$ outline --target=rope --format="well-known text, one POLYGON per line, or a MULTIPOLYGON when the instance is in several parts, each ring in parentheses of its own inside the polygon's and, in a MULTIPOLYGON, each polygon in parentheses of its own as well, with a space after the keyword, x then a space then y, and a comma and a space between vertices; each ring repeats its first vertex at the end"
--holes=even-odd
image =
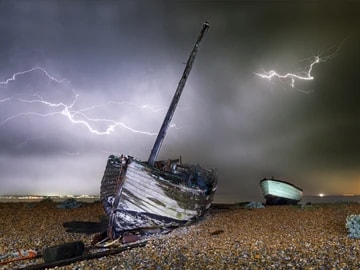
POLYGON ((41 256, 39 252, 35 250, 29 249, 31 250, 19 250, 16 252, 11 252, 6 254, 0 255, 0 265, 6 264, 11 262, 29 259, 35 258, 41 256))

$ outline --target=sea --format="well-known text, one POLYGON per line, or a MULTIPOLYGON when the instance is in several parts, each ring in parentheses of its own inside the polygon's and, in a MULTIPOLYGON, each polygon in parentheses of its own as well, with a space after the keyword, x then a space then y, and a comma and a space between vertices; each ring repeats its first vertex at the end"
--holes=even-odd
MULTIPOLYGON (((68 199, 74 199, 80 202, 86 202, 91 203, 100 200, 99 196, 93 195, 75 195, 57 196, 35 195, 0 195, 0 202, 4 203, 19 202, 39 202, 46 199, 50 199, 55 202, 60 202, 64 201, 68 199)), ((324 204, 333 203, 360 203, 360 195, 325 195, 321 196, 317 195, 304 195, 302 199, 299 203, 304 204, 308 203, 317 204, 326 203, 324 204)), ((214 204, 232 204, 246 202, 265 202, 264 198, 260 196, 243 196, 235 194, 223 194, 215 195, 214 204)))
MULTIPOLYGON (((334 203, 360 203, 360 195, 321 195, 323 196, 315 195, 304 195, 302 199, 299 203, 302 204, 310 203, 314 204, 318 204, 325 203, 323 204, 334 203)), ((239 196, 232 194, 230 195, 221 195, 215 196, 214 203, 223 204, 231 204, 243 202, 265 202, 264 198, 260 196, 239 196)))
POLYGON ((91 203, 97 201, 99 201, 99 196, 87 195, 74 195, 58 196, 36 195, 0 195, 0 201, 1 203, 22 202, 39 202, 45 200, 50 200, 56 202, 60 202, 64 201, 68 199, 74 199, 80 202, 86 202, 91 203))

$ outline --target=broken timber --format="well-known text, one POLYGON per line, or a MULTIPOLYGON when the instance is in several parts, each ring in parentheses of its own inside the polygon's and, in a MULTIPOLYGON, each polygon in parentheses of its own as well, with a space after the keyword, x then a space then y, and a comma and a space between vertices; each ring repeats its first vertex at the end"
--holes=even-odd
POLYGON ((107 256, 115 255, 124 251, 132 249, 138 247, 142 247, 146 245, 148 241, 141 241, 143 242, 139 242, 130 244, 116 248, 112 248, 107 250, 93 253, 88 253, 81 256, 73 257, 68 259, 60 260, 48 263, 42 263, 33 265, 29 265, 19 268, 15 269, 18 270, 44 270, 50 268, 64 266, 76 262, 87 260, 99 258, 107 256))

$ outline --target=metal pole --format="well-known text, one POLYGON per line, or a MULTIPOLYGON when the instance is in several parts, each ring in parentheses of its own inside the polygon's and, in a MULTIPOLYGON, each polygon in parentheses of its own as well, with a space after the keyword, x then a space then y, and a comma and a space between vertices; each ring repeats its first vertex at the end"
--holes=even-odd
POLYGON ((154 166, 155 160, 160 150, 162 143, 164 139, 177 105, 186 82, 188 76, 190 72, 202 39, 205 37, 209 28, 209 23, 205 22, 199 36, 191 53, 188 60, 184 71, 181 80, 180 80, 177 88, 167 112, 157 137, 147 163, 151 166, 154 166))

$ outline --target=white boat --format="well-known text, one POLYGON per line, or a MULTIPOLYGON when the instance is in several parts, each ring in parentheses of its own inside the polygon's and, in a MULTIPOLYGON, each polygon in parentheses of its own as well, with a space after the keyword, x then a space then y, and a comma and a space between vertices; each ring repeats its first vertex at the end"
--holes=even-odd
POLYGON ((285 181, 272 178, 265 178, 260 181, 260 185, 264 196, 266 200, 266 204, 269 205, 297 204, 302 199, 303 193, 302 189, 290 183, 285 181))

